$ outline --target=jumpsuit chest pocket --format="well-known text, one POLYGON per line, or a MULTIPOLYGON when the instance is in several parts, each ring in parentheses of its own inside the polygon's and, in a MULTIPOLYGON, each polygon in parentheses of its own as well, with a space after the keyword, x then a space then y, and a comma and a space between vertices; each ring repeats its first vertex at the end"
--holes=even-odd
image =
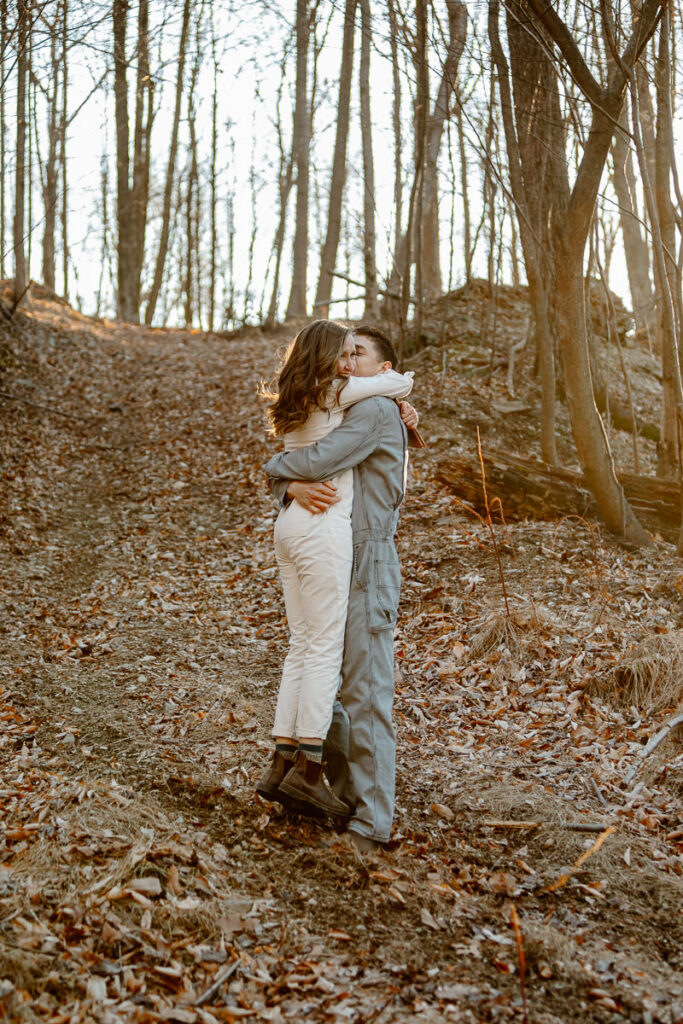
POLYGON ((396 627, 401 580, 398 556, 392 541, 370 538, 354 544, 354 578, 365 594, 366 610, 369 632, 374 633, 396 627))

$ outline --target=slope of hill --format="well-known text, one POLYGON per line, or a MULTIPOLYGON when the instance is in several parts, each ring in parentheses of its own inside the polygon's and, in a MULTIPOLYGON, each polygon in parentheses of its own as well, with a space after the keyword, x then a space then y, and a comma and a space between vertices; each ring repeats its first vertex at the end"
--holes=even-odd
MULTIPOLYGON (((256 798, 252 786, 269 748, 269 731, 287 632, 271 542, 274 513, 260 468, 270 450, 255 385, 272 371, 288 327, 266 336, 255 328, 231 337, 91 321, 51 298, 38 296, 5 337, 0 382, 0 544, 3 641, 0 657, 4 845, 0 849, 0 992, 10 1020, 79 1021, 351 1020, 370 1021, 674 1021, 683 1019, 681 894, 683 887, 683 766, 677 726, 649 753, 646 744, 681 711, 682 564, 663 542, 649 551, 625 552, 593 522, 577 518, 496 526, 497 558, 488 528, 436 479, 438 463, 450 450, 474 451, 477 424, 485 446, 534 452, 538 397, 528 349, 519 350, 510 388, 504 365, 486 380, 490 349, 481 345, 481 288, 447 303, 430 320, 433 343, 412 357, 427 449, 414 455, 398 541, 404 572, 400 627, 396 639, 396 723, 399 743, 397 819, 390 849, 360 861, 330 827, 287 816, 256 798)), ((493 363, 526 333, 523 294, 501 295, 493 363)), ((656 372, 648 351, 631 344, 628 355, 637 400, 646 412, 656 372)), ((570 434, 562 412, 560 452, 572 462, 570 434)), ((619 432, 614 447, 626 466, 630 441, 619 432)), ((653 442, 640 440, 643 464, 653 465, 653 442)))

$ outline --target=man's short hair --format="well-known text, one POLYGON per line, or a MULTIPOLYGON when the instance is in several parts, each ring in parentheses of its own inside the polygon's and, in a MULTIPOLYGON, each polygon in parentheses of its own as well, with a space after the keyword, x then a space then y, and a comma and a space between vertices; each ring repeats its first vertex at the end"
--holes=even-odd
POLYGON ((382 362, 389 361, 394 370, 398 362, 398 358, 396 352, 392 343, 388 336, 379 328, 370 324, 362 324, 353 329, 354 336, 364 336, 370 338, 373 342, 378 359, 382 362))

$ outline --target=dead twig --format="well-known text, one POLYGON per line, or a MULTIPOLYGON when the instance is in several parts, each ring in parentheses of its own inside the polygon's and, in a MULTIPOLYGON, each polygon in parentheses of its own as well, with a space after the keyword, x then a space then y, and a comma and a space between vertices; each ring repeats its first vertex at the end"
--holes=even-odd
POLYGON ((528 1020, 527 1002, 526 995, 526 960, 524 951, 522 933, 516 907, 513 903, 511 906, 511 923, 514 931, 517 947, 519 966, 520 989, 523 1008, 523 1024, 527 1024, 528 1020))
POLYGON ((221 972, 213 983, 200 997, 194 1005, 200 1007, 210 1002, 216 995, 223 984, 236 972, 242 961, 237 959, 221 972))
MULTIPOLYGON (((486 484, 486 478, 479 426, 477 424, 477 431, 478 453, 481 470, 484 505, 486 514, 485 519, 486 524, 491 536, 492 542, 497 563, 502 587, 503 596, 507 617, 510 618, 510 612, 503 568, 495 532, 493 528, 493 523, 488 498, 486 484)), ((502 504, 500 504, 501 514, 502 516, 502 504)))
POLYGON ((569 871, 563 874, 553 883, 542 890, 542 892, 547 893, 556 891, 563 887, 566 883, 576 872, 583 863, 591 856, 598 851, 610 834, 616 832, 616 826, 611 826, 604 830, 593 845, 581 855, 569 871))
POLYGON ((545 827, 560 828, 572 831, 590 833, 602 832, 610 827, 603 822, 592 823, 527 821, 506 820, 498 821, 485 821, 481 823, 481 827, 505 830, 516 830, 533 829, 545 827))
POLYGON ((667 721, 664 725, 648 742, 640 755, 639 761, 630 768, 624 779, 624 783, 627 785, 632 781, 643 762, 659 745, 674 728, 680 724, 683 724, 683 713, 679 713, 667 721))
POLYGON ((8 400, 20 402, 37 409, 48 412, 61 417, 91 423, 99 422, 99 417, 86 417, 75 414, 65 412, 56 408, 37 403, 20 396, 4 391, 0 391, 0 397, 8 400))

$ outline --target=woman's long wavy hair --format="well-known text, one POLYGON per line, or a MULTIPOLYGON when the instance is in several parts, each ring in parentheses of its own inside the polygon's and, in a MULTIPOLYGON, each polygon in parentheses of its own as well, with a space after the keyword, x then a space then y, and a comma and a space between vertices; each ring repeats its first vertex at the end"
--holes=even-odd
MULTIPOLYGON (((344 342, 351 329, 336 321, 320 319, 307 324, 297 335, 287 350, 272 387, 262 384, 258 393, 269 402, 267 413, 272 434, 280 436, 303 426, 310 414, 316 409, 328 409, 328 390, 338 376, 337 363, 342 354, 344 342)), ((339 389, 339 393, 345 385, 345 380, 339 389)))

